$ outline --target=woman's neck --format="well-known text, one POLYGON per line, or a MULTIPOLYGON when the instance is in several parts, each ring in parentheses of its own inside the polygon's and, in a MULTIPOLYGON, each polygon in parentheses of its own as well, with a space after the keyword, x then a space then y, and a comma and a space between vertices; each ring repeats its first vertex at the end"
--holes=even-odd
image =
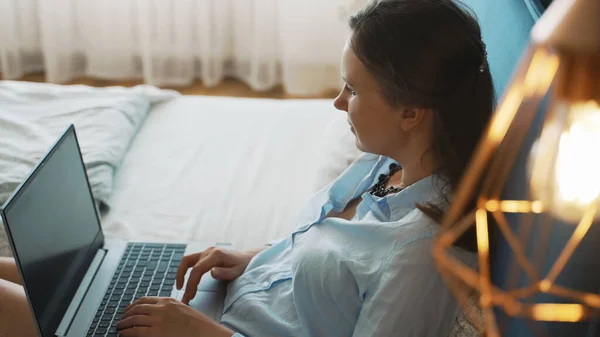
POLYGON ((396 175, 390 179, 390 184, 401 187, 407 187, 435 173, 437 169, 437 165, 432 154, 428 152, 426 154, 418 157, 411 161, 401 161, 395 158, 392 158, 401 164, 402 168, 402 174, 396 175))

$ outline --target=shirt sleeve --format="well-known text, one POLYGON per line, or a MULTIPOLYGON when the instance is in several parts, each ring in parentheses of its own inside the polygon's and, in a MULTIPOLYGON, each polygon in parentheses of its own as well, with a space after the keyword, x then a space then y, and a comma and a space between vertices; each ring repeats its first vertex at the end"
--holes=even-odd
POLYGON ((236 333, 230 337, 247 337, 239 333, 236 333))
POLYGON ((401 248, 399 252, 390 258, 380 275, 379 279, 372 282, 372 286, 367 290, 353 335, 354 337, 375 336, 387 336, 430 337, 448 336, 459 307, 457 302, 437 270, 432 257, 432 237, 417 239, 401 248))
POLYGON ((288 237, 286 236, 282 237, 281 237, 274 240, 272 240, 266 243, 265 245, 270 247, 271 246, 272 246, 286 239, 288 237))

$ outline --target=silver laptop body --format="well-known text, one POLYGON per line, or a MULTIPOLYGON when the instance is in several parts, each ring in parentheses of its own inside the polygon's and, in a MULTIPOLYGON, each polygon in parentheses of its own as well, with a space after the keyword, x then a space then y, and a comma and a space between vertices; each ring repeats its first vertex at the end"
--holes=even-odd
MULTIPOLYGON (((80 337, 85 336, 118 336, 114 326, 119 319, 124 306, 140 296, 165 296, 180 300, 184 292, 176 289, 174 276, 181 257, 207 249, 209 244, 137 243, 105 239, 100 224, 99 212, 93 197, 74 128, 72 124, 39 163, 29 176, 15 191, 0 211, 24 285, 25 290, 40 336, 80 337)), ((201 280, 196 297, 189 305, 219 322, 222 311, 226 290, 225 283, 212 279, 208 273, 201 280)))

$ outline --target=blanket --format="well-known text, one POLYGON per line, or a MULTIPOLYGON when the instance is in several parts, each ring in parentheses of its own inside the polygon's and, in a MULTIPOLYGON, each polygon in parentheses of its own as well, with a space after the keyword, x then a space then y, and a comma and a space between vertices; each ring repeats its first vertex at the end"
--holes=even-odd
POLYGON ((145 85, 129 88, 118 87, 96 88, 81 85, 67 86, 49 84, 7 81, 0 81, 0 205, 4 204, 19 184, 27 177, 38 161, 49 149, 70 124, 75 125, 84 161, 94 197, 99 207, 108 208, 110 204, 114 173, 118 169, 131 141, 145 120, 152 105, 177 97, 176 92, 145 85))

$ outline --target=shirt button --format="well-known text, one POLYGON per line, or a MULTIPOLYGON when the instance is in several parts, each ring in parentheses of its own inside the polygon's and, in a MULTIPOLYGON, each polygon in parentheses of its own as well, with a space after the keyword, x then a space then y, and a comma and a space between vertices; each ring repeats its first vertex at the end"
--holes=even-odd
POLYGON ((269 286, 269 282, 264 282, 262 283, 263 287, 268 287, 269 286))

